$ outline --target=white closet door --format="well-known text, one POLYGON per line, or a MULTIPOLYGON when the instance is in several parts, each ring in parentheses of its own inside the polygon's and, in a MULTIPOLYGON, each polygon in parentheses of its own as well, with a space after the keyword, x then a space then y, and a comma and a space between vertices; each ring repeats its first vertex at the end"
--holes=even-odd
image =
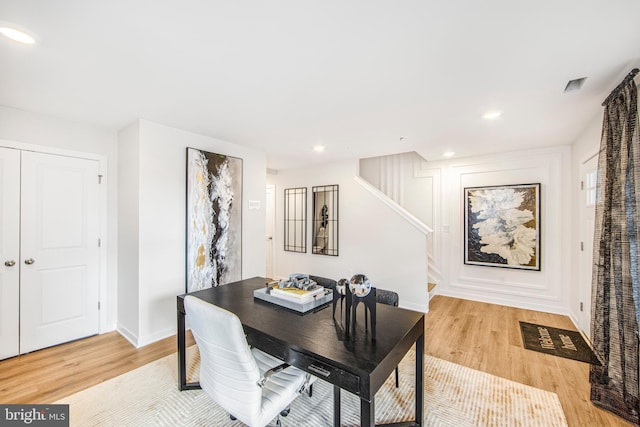
POLYGON ((20 266, 19 262, 20 198, 20 150, 0 148, 0 359, 11 357, 19 354, 19 278, 20 266))
POLYGON ((98 161, 24 151, 22 155, 21 220, 20 351, 23 353, 99 333, 99 253, 98 242, 99 234, 98 161))

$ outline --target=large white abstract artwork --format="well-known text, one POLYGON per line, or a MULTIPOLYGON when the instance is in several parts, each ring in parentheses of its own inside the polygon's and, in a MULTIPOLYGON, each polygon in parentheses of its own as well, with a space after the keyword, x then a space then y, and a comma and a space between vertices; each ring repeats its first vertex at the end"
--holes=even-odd
POLYGON ((187 186, 186 217, 187 221, 186 234, 186 291, 191 292, 240 280, 242 271, 242 159, 203 151, 187 147, 187 186))
POLYGON ((540 270, 540 184, 522 184, 501 186, 464 188, 465 212, 465 264, 535 270, 540 270))

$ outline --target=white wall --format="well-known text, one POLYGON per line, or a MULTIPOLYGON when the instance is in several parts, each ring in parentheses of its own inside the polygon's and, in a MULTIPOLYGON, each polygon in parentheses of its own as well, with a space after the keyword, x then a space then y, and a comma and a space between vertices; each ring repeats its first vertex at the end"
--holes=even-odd
POLYGON ((434 204, 440 209, 441 226, 434 226, 436 238, 441 238, 442 255, 436 268, 442 271, 443 277, 437 292, 444 295, 549 312, 568 314, 569 299, 571 294, 571 247, 572 197, 570 184, 571 176, 571 150, 569 145, 545 149, 508 153, 483 157, 425 163, 424 176, 438 177, 442 188, 434 188, 434 194, 441 194, 439 201, 434 204), (466 187, 515 184, 541 183, 541 271, 533 271, 465 265, 463 261, 464 239, 463 191, 466 187))
POLYGON ((104 204, 102 208, 106 213, 105 222, 101 224, 102 245, 101 260, 101 300, 100 331, 104 332, 115 329, 117 316, 117 228, 118 224, 117 213, 117 188, 118 184, 117 167, 117 133, 113 130, 65 120, 40 114, 15 109, 0 105, 0 139, 11 141, 12 145, 18 148, 68 155, 79 155, 99 159, 101 164, 105 194, 102 198, 104 204))
MULTIPOLYGON (((140 120, 121 132, 120 146, 132 143, 129 137, 138 133, 139 157, 137 164, 126 165, 128 170, 120 169, 121 176, 137 174, 139 181, 138 197, 139 207, 137 219, 135 209, 120 210, 121 214, 131 216, 120 220, 137 223, 138 235, 129 236, 129 241, 137 241, 138 265, 135 271, 120 270, 121 287, 133 287, 139 298, 137 318, 132 321, 136 326, 122 324, 131 332, 135 332, 137 326, 137 335, 128 337, 135 345, 141 346, 176 333, 176 296, 185 291, 185 252, 186 148, 191 147, 207 151, 243 158, 243 187, 242 204, 243 220, 242 243, 242 278, 265 275, 265 220, 266 154, 255 150, 208 137, 146 121, 140 120), (260 202, 260 209, 248 209, 248 200, 260 202)), ((126 241, 121 241, 120 249, 125 250, 126 241)), ((128 183, 121 180, 121 191, 128 183)))
POLYGON ((136 122, 119 132, 118 167, 118 177, 120 185, 118 191, 118 244, 118 317, 117 330, 131 341, 135 342, 139 333, 139 295, 138 288, 139 244, 138 240, 139 232, 139 191, 140 135, 140 123, 136 122))
POLYGON ((354 179, 357 161, 345 161, 332 164, 300 169, 281 170, 275 175, 268 175, 269 183, 276 186, 276 197, 275 264, 274 274, 278 277, 287 277, 292 273, 306 273, 335 279, 348 278, 357 273, 366 273, 374 286, 399 292, 400 306, 420 311, 428 312, 427 289, 426 237, 382 202, 358 184, 354 179), (311 253, 311 223, 312 217, 311 186, 339 184, 339 256, 315 255, 311 253), (307 186, 308 196, 307 253, 286 252, 283 248, 284 224, 284 189, 307 186))

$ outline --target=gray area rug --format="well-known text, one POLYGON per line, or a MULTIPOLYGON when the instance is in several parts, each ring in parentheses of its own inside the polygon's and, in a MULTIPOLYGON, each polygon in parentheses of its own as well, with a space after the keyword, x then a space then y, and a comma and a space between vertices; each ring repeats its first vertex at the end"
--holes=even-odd
MULTIPOLYGON (((229 415, 200 390, 177 391, 177 360, 174 354, 56 402, 70 404, 71 426, 210 426, 231 427, 242 426, 241 422, 229 420, 229 415)), ((567 426, 566 420, 556 394, 507 380, 425 355, 425 413, 423 425, 461 427, 494 426, 567 426)), ((377 423, 411 420, 413 416, 414 353, 410 352, 400 365, 400 387, 396 389, 393 374, 376 395, 376 419, 377 423)), ((319 380, 315 383, 312 398, 302 395, 292 403, 290 416, 282 419, 284 426, 332 426, 332 385, 319 380)), ((353 394, 342 392, 342 426, 359 426, 359 401, 353 394)), ((192 381, 197 378, 198 364, 197 350, 195 346, 188 349, 188 375, 192 381)))

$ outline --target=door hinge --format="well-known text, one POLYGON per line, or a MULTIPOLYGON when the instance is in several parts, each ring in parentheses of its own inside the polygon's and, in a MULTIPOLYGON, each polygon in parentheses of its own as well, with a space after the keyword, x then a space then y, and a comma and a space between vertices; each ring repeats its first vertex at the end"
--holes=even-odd
POLYGON ((100 184, 102 183, 102 179, 103 175, 98 175, 98 183, 100 184))
POLYGON ((580 184, 581 190, 584 190, 584 181, 581 181, 580 184))
POLYGON ((583 251, 584 251, 584 242, 581 241, 580 244, 580 250, 583 251))
POLYGON ((583 302, 580 302, 580 310, 581 312, 584 311, 583 302))
POLYGON ((101 308, 101 304, 99 300, 98 302, 98 310, 102 309, 101 308))
POLYGON ((101 240, 102 239, 98 238, 98 247, 101 247, 101 240))

